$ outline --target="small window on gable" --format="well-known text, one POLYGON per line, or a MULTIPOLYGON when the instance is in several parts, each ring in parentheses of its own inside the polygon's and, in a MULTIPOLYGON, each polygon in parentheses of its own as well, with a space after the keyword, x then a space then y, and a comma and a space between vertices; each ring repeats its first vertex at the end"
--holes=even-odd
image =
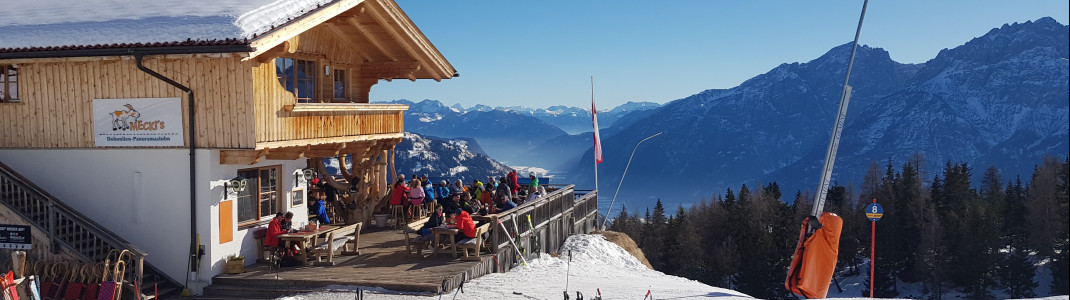
POLYGON ((19 102, 18 77, 18 70, 16 66, 12 65, 0 65, 0 103, 14 103, 19 102))
POLYGON ((336 69, 333 71, 334 77, 333 92, 333 96, 334 100, 347 100, 347 90, 346 79, 347 73, 345 69, 336 69))
POLYGON ((315 81, 316 67, 316 63, 312 61, 281 57, 276 59, 276 71, 277 77, 281 85, 287 90, 294 94, 298 103, 304 103, 313 102, 315 95, 315 89, 316 85, 315 81))

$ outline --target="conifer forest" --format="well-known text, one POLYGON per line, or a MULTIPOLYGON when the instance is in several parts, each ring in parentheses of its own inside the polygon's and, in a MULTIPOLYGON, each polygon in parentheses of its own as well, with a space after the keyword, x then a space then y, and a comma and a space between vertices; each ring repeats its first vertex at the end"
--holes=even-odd
MULTIPOLYGON (((947 162, 938 174, 926 174, 925 158, 917 155, 906 163, 872 163, 860 184, 833 184, 828 193, 825 210, 839 214, 844 221, 840 240, 837 277, 869 274, 871 223, 862 210, 875 199, 884 207, 884 215, 876 224, 876 243, 875 284, 857 296, 868 296, 871 287, 876 297, 910 297, 940 299, 952 291, 972 299, 992 299, 994 290, 1010 298, 1034 297, 1037 286, 1050 285, 1052 295, 1068 295, 1068 243, 1068 214, 1068 159, 1047 157, 1037 164, 1030 178, 1006 178, 994 167, 985 169, 979 178, 974 176, 975 169, 967 164, 947 162), (901 295, 898 285, 906 283, 921 284, 924 295, 901 295), (1050 265, 1051 282, 1034 282, 1037 265, 1050 265)), ((797 192, 786 199, 776 182, 755 187, 739 186, 688 207, 677 207, 674 212, 667 212, 660 199, 652 209, 628 211, 627 206, 613 217, 609 230, 623 232, 633 238, 656 270, 716 286, 734 289, 758 298, 773 299, 790 297, 784 286, 784 279, 799 237, 801 223, 811 212, 813 197, 809 192, 797 192)))

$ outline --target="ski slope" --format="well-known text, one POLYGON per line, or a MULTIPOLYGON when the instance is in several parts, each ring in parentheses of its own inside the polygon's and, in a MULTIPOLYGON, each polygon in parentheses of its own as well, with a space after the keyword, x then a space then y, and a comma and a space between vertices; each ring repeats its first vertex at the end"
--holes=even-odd
MULTIPOLYGON (((457 290, 449 291, 441 295, 404 293, 377 288, 350 286, 329 286, 321 291, 284 297, 279 300, 346 300, 357 299, 356 290, 364 290, 364 299, 387 300, 471 299, 564 299, 562 293, 566 288, 566 273, 569 299, 575 300, 577 290, 583 294, 584 299, 593 299, 597 294, 596 290, 601 290, 603 299, 644 299, 649 291, 651 299, 755 299, 737 291, 710 286, 693 280, 669 275, 649 269, 622 248, 608 241, 602 235, 575 235, 568 238, 563 246, 561 257, 553 257, 546 254, 506 273, 495 273, 471 280, 463 285, 463 293, 457 290)), ((841 279, 845 292, 839 293, 833 288, 828 296, 840 299, 870 299, 852 296, 861 294, 861 276, 841 279)), ((1070 300, 1066 295, 1036 299, 1051 300, 1070 300)), ((945 295, 950 299, 957 295, 945 295)))
MULTIPOLYGON (((560 258, 544 254, 539 258, 528 262, 528 266, 521 266, 505 273, 495 273, 471 280, 463 285, 463 294, 454 289, 442 295, 443 299, 563 299, 562 293, 566 287, 566 273, 570 299, 576 299, 576 291, 582 292, 584 299, 593 299, 596 295, 596 289, 600 289, 603 299, 643 299, 647 292, 656 299, 714 298, 719 299, 754 299, 737 291, 714 287, 689 279, 669 275, 649 269, 622 248, 608 241, 602 235, 575 235, 568 238, 563 246, 560 258)), ((416 294, 407 294, 375 288, 366 288, 351 286, 330 286, 323 291, 278 298, 284 300, 355 300, 357 287, 364 289, 364 299, 405 300, 437 299, 440 295, 416 294)))

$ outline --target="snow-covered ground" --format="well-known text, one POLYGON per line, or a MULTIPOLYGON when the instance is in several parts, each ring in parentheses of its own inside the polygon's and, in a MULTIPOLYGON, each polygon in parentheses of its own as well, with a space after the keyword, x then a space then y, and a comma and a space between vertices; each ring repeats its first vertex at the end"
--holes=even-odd
MULTIPOLYGON (((754 299, 737 291, 714 287, 695 281, 665 274, 647 268, 634 257, 618 246, 608 241, 602 235, 573 235, 566 241, 560 258, 544 254, 539 258, 528 262, 528 266, 521 266, 505 273, 495 273, 471 280, 463 285, 463 294, 454 289, 441 296, 445 299, 564 299, 562 294, 566 286, 566 272, 570 299, 576 299, 576 291, 582 292, 584 299, 592 299, 601 291, 603 299, 643 299, 648 293, 655 299, 715 298, 720 299, 754 299), (571 263, 568 256, 571 252, 571 263)), ((279 298, 283 300, 300 300, 355 299, 355 287, 332 286, 324 291, 279 298)), ((380 289, 364 290, 365 299, 403 300, 408 299, 428 299, 431 295, 402 294, 380 289)))
MULTIPOLYGON (((576 292, 582 292, 584 299, 593 299, 600 289, 603 299, 697 299, 704 298, 727 299, 754 299, 744 294, 733 290, 710 286, 696 281, 669 275, 649 269, 622 248, 608 241, 602 235, 575 235, 568 238, 562 249, 562 256, 554 257, 546 254, 506 273, 495 273, 471 280, 463 285, 463 293, 457 290, 448 291, 442 295, 404 293, 376 288, 349 286, 330 286, 321 291, 279 298, 279 300, 342 300, 357 299, 356 289, 363 289, 365 299, 388 300, 464 299, 563 299, 562 293, 566 288, 566 273, 570 299, 577 299, 576 292)), ((852 276, 840 280, 845 292, 839 293, 832 287, 829 297, 844 299, 870 299, 860 297, 862 276, 852 276)), ((1068 295, 1036 299, 1053 300, 1070 300, 1068 295)), ((949 293, 944 298, 954 299, 961 295, 949 293)))

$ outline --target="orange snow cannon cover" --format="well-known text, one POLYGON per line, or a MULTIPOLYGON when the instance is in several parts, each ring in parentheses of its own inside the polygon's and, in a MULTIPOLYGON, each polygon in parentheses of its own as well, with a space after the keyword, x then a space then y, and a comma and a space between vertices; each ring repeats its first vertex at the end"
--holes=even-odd
POLYGON ((819 219, 820 227, 810 237, 806 239, 807 223, 812 216, 803 221, 800 233, 800 239, 793 257, 785 284, 787 289, 791 292, 807 298, 825 298, 837 264, 839 242, 842 226, 842 219, 836 214, 829 212, 824 212, 819 219))

